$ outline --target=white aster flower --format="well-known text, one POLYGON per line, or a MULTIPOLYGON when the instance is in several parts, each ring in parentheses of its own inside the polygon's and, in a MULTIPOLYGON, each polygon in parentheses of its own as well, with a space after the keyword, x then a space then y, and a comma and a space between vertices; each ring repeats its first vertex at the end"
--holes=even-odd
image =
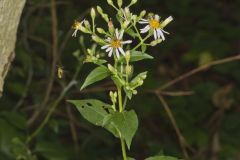
POLYGON ((72 27, 74 30, 73 34, 71 35, 74 37, 78 36, 77 35, 77 32, 81 30, 82 25, 84 22, 85 21, 80 22, 76 20, 75 21, 72 27))
POLYGON ((107 50, 105 51, 108 52, 108 56, 110 57, 113 55, 111 54, 116 54, 117 58, 120 58, 120 52, 124 57, 126 54, 122 47, 123 47, 124 44, 129 44, 133 42, 131 40, 123 41, 122 39, 124 34, 124 30, 121 30, 119 34, 118 28, 117 30, 116 28, 114 37, 110 38, 109 36, 106 40, 108 44, 101 47, 101 49, 107 50))
POLYGON ((173 20, 172 16, 170 16, 166 19, 164 21, 160 21, 160 17, 157 15, 155 15, 153 16, 148 19, 142 19, 138 22, 141 24, 147 24, 147 26, 142 29, 141 28, 141 33, 145 33, 152 29, 154 34, 154 38, 155 40, 160 39, 162 39, 164 42, 165 38, 164 33, 166 34, 170 34, 162 29, 164 28, 164 27, 173 20))

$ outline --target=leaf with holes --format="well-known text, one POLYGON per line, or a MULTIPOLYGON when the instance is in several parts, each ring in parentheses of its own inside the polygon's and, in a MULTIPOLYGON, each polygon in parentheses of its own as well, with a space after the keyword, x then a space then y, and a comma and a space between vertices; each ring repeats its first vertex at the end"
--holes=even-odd
POLYGON ((111 124, 111 126, 115 126, 119 132, 121 137, 125 140, 128 147, 128 149, 130 149, 131 143, 134 136, 137 130, 138 126, 138 119, 136 114, 135 111, 131 110, 132 111, 126 111, 119 113, 120 112, 115 112, 108 116, 108 120, 104 122, 106 123, 104 124, 111 124))
POLYGON ((108 68, 104 66, 100 66, 96 68, 87 76, 87 77, 84 83, 81 88, 81 90, 94 83, 104 79, 111 75, 111 74, 108 69, 108 68))
POLYGON ((82 116, 91 123, 95 125, 100 126, 105 128, 112 133, 115 137, 119 137, 118 134, 118 130, 117 132, 116 127, 111 124, 105 124, 106 119, 110 114, 104 109, 111 107, 110 105, 98 100, 93 99, 90 99, 86 100, 71 100, 67 101, 75 105, 82 116))
POLYGON ((109 105, 98 100, 93 99, 90 99, 86 100, 73 100, 67 101, 75 105, 82 116, 87 120, 95 125, 100 126, 102 126, 104 118, 108 115, 107 111, 103 108, 109 107, 109 105))

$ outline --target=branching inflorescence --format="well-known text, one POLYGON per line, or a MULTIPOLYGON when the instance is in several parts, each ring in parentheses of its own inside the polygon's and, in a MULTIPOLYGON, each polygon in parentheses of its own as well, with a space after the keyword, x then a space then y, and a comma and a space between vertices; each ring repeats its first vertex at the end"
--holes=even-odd
POLYGON ((81 88, 81 90, 94 83, 104 79, 110 77, 116 86, 116 91, 110 91, 110 99, 113 104, 107 104, 101 101, 92 99, 84 100, 74 100, 68 101, 75 105, 83 117, 95 125, 103 127, 112 133, 115 137, 119 138, 121 142, 122 154, 124 160, 130 159, 126 154, 125 143, 130 150, 130 145, 138 127, 138 119, 134 110, 127 110, 127 101, 131 100, 132 96, 137 94, 137 88, 142 86, 147 76, 147 71, 137 74, 133 73, 133 62, 149 59, 153 59, 154 58, 145 52, 149 46, 155 46, 165 40, 165 34, 170 34, 163 29, 174 19, 170 16, 163 21, 157 14, 149 13, 148 15, 145 10, 139 14, 135 14, 130 11, 130 7, 136 4, 137 0, 131 0, 129 4, 125 7, 123 7, 123 0, 117 0, 116 4, 111 0, 107 0, 107 2, 116 12, 116 17, 111 17, 105 13, 101 7, 97 5, 96 9, 98 13, 106 23, 106 28, 95 25, 96 12, 94 8, 91 9, 91 23, 85 19, 80 22, 76 20, 73 26, 74 32, 72 36, 76 37, 79 31, 90 36, 94 43, 91 48, 87 49, 87 53, 85 56, 85 63, 93 63, 97 66, 87 77, 81 88))

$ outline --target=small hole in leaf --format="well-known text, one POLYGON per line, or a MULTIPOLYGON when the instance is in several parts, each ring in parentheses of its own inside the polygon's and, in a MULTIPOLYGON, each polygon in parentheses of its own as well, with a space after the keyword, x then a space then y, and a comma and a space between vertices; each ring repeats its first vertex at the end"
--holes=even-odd
POLYGON ((90 103, 85 103, 89 106, 92 106, 92 104, 90 103))

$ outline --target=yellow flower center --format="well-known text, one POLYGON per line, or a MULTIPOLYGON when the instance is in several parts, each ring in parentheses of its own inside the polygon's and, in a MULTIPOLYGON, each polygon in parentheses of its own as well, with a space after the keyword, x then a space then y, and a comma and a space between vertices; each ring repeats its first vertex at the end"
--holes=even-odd
POLYGON ((150 26, 154 29, 156 29, 160 28, 160 22, 154 19, 153 19, 149 21, 150 26))
POLYGON ((112 48, 117 48, 121 47, 121 41, 116 39, 117 40, 112 40, 110 45, 111 45, 112 48))
POLYGON ((75 20, 75 21, 72 28, 75 29, 79 29, 81 25, 81 23, 75 20))

